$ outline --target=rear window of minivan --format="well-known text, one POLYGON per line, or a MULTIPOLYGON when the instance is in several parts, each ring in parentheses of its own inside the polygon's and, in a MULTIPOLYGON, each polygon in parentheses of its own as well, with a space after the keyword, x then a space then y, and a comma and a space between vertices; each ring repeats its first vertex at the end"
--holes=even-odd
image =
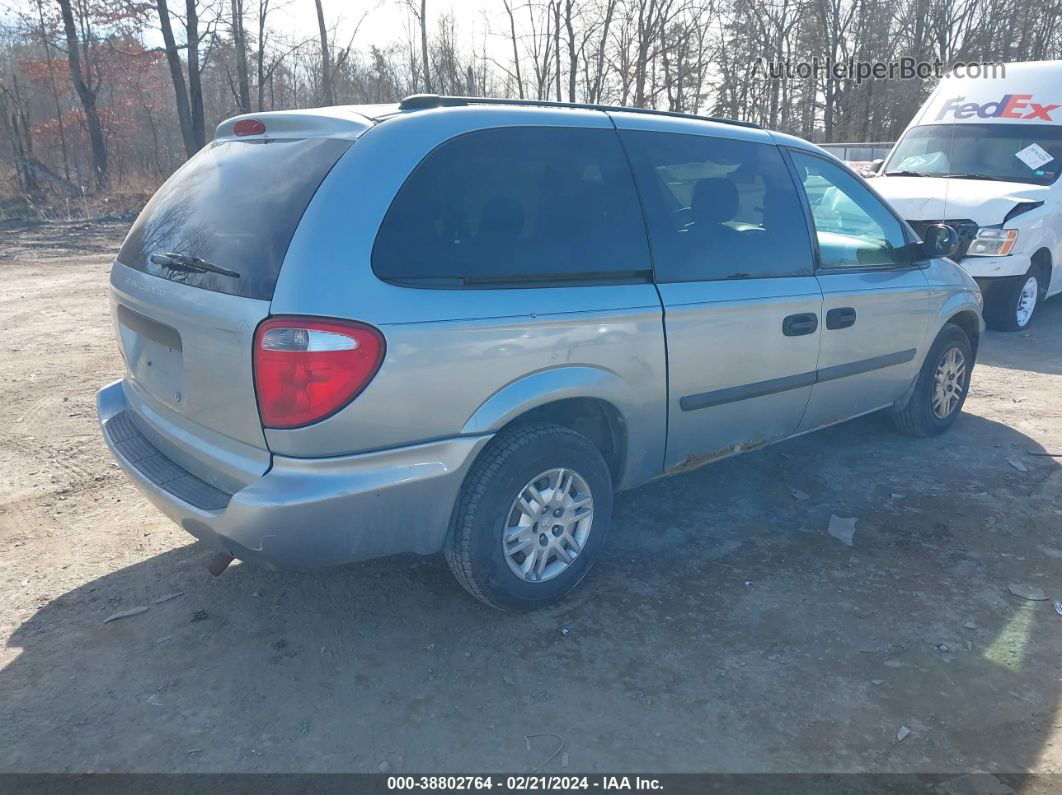
POLYGON ((313 138, 293 140, 220 141, 207 145, 163 184, 138 216, 117 257, 119 263, 141 271, 208 290, 263 300, 271 299, 290 241, 305 209, 324 177, 352 142, 348 140, 313 138), (185 267, 170 267, 151 260, 167 254, 202 260, 207 264, 238 273, 239 277, 185 267))
POLYGON ((379 278, 425 286, 473 286, 485 284, 614 279, 648 276, 650 265, 647 239, 633 179, 615 131, 602 129, 546 127, 505 127, 467 133, 441 144, 418 165, 394 198, 378 233, 372 255, 372 267, 379 278))

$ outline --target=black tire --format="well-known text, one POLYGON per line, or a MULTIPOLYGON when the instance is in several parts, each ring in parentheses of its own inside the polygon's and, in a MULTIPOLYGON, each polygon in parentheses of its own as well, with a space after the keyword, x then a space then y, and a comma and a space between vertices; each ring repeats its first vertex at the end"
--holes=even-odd
POLYGON ((926 356, 916 381, 905 405, 894 410, 891 415, 894 424, 901 432, 914 436, 925 437, 937 435, 948 429, 960 414, 969 390, 970 378, 974 363, 973 347, 967 333, 957 325, 948 324, 941 330, 926 356), (933 408, 936 374, 938 368, 952 349, 958 349, 965 364, 965 374, 957 402, 947 415, 939 418, 933 408))
POLYGON ((599 450, 585 437, 565 427, 541 422, 504 430, 488 443, 467 475, 459 496, 445 550, 446 559, 458 582, 474 596, 489 605, 502 610, 527 611, 543 607, 561 599, 580 582, 592 566, 605 542, 609 528, 613 497, 613 489, 609 469, 599 450), (593 512, 589 532, 580 551, 562 572, 540 582, 528 582, 511 569, 504 552, 502 539, 511 518, 514 500, 536 476, 555 468, 563 468, 575 471, 588 487, 593 501, 593 512))
POLYGON ((1046 286, 1041 268, 1035 264, 1024 276, 1001 278, 991 288, 985 296, 985 305, 983 315, 987 326, 994 330, 1011 332, 1024 330, 1028 328, 1046 292, 1046 286), (1036 302, 1031 313, 1025 318, 1024 323, 1019 322, 1018 312, 1023 290, 1030 279, 1036 280, 1036 302))

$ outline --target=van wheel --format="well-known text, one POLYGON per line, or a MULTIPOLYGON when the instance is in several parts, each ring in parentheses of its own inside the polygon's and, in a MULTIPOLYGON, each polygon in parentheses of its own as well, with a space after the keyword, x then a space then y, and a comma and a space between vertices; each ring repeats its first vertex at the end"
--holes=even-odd
POLYGON ((1035 265, 1023 276, 1004 279, 987 294, 984 318, 987 326, 995 330, 1004 331, 1021 331, 1028 327, 1045 291, 1045 286, 1041 286, 1041 269, 1035 265))
POLYGON ((589 571, 605 541, 609 527, 613 495, 610 472, 599 450, 585 437, 563 426, 538 423, 504 430, 488 443, 468 474, 461 491, 445 549, 446 560, 459 583, 475 597, 498 609, 522 611, 534 610, 559 600, 575 587, 589 571))
POLYGON ((974 359, 971 342, 965 331, 955 325, 947 324, 939 333, 924 361, 906 405, 893 411, 892 419, 898 429, 910 435, 925 437, 940 434, 952 425, 960 412, 967 396, 974 359))

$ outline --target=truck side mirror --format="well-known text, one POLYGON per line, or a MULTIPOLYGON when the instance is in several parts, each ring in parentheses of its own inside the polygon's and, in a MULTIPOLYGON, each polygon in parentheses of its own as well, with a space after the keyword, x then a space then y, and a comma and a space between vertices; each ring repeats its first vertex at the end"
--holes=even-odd
POLYGON ((885 162, 883 158, 879 158, 873 160, 870 165, 869 169, 869 173, 871 176, 875 176, 879 173, 885 162))
POLYGON ((922 252, 927 258, 938 257, 950 257, 957 251, 959 242, 957 232, 951 227, 944 224, 934 224, 927 227, 923 235, 922 252))

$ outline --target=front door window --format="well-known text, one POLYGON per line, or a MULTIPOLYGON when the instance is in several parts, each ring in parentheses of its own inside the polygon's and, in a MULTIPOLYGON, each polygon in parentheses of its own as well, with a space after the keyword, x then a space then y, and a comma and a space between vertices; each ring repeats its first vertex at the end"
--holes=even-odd
POLYGON ((798 151, 792 151, 792 157, 812 212, 820 255, 820 264, 823 269, 902 267, 910 264, 910 253, 902 224, 875 195, 845 168, 824 158, 798 151))

